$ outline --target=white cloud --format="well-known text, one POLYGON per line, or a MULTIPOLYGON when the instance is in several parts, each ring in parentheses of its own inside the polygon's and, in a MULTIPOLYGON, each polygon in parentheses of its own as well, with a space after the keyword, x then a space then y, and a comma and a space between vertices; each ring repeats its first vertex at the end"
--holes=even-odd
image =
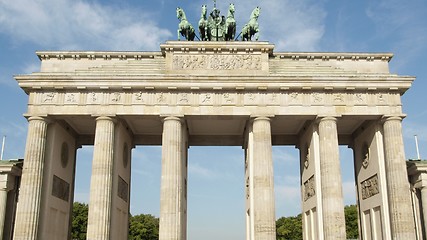
POLYGON ((29 41, 37 44, 43 47, 51 47, 67 49, 76 49, 99 48, 111 50, 148 50, 158 49, 158 45, 172 35, 169 31, 158 26, 148 18, 148 13, 142 13, 132 9, 111 8, 93 2, 91 3, 79 0, 41 0, 37 1, 29 0, 16 0, 12 1, 0 0, 0 31, 9 35, 13 40, 22 42, 29 41))

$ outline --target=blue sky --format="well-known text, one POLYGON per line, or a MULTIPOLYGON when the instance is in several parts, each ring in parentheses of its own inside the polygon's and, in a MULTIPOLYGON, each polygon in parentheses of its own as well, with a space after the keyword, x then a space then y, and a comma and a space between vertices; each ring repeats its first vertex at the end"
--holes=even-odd
MULTIPOLYGON (((190 1, 168 0, 159 1, 145 0, 0 0, 0 134, 7 136, 4 159, 23 158, 24 152, 27 124, 22 115, 26 112, 27 96, 17 85, 12 75, 29 73, 39 70, 39 61, 35 54, 35 50, 125 50, 158 51, 160 43, 176 39, 177 21, 175 11, 177 6, 183 7, 191 24, 196 25, 200 16, 200 5, 205 4, 212 10, 212 0, 194 0, 190 1)), ((416 158, 414 134, 418 135, 421 157, 427 158, 427 110, 425 97, 427 72, 426 62, 427 50, 427 0, 402 1, 398 0, 353 1, 301 0, 235 0, 237 25, 239 30, 248 19, 251 11, 256 5, 262 8, 259 20, 261 31, 260 39, 275 44, 275 51, 379 52, 391 52, 395 54, 390 64, 391 72, 418 77, 411 88, 403 97, 404 112, 408 115, 403 124, 406 158, 416 158)), ((237 147, 190 147, 189 152, 189 211, 189 239, 244 239, 243 150, 237 147)), ((159 208, 160 160, 161 149, 157 147, 138 147, 133 152, 131 213, 150 213, 158 216, 159 208)), ((273 152, 275 167, 276 201, 276 217, 299 214, 300 210, 298 151, 292 147, 274 147, 273 152)), ((78 161, 75 198, 80 201, 88 201, 92 147, 85 147, 78 150, 78 161)), ((354 203, 353 174, 351 164, 352 153, 344 145, 341 150, 345 204, 354 203)), ((218 7, 225 15, 229 1, 217 0, 218 7)))

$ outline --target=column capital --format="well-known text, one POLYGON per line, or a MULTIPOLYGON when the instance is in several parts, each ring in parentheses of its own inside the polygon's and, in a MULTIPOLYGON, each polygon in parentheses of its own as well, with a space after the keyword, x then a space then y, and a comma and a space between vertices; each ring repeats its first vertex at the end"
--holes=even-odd
POLYGON ((251 120, 256 121, 262 120, 267 121, 271 121, 271 117, 269 116, 257 116, 255 117, 251 120))
POLYGON ((27 121, 29 122, 34 121, 42 121, 48 123, 48 124, 52 122, 52 120, 46 116, 25 116, 27 117, 27 121))
POLYGON ((384 115, 381 119, 381 120, 383 123, 387 121, 401 121, 407 116, 403 114, 401 115, 384 115))
POLYGON ((95 119, 96 121, 103 120, 113 121, 115 124, 116 122, 117 121, 115 116, 106 115, 102 115, 100 116, 94 116, 96 117, 95 119))
POLYGON ((159 116, 161 117, 163 122, 168 121, 172 121, 170 120, 176 121, 183 122, 184 118, 183 120, 184 116, 176 115, 166 115, 164 116, 159 116))
POLYGON ((336 121, 334 122, 338 121, 338 118, 342 116, 334 115, 318 115, 315 120, 318 123, 325 121, 336 121))

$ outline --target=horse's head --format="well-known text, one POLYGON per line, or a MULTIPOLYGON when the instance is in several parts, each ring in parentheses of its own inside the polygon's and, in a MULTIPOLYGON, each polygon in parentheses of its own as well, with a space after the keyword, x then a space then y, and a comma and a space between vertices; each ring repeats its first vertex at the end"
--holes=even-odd
POLYGON ((183 15, 183 11, 182 8, 178 7, 176 9, 177 18, 180 20, 181 20, 183 15))
POLYGON ((260 10, 261 8, 257 6, 252 12, 251 16, 251 20, 253 18, 258 18, 260 14, 260 10))
POLYGON ((205 16, 206 16, 207 12, 207 6, 206 5, 202 5, 202 15, 205 16))
POLYGON ((235 7, 233 3, 230 3, 229 10, 230 13, 234 14, 235 10, 235 7))

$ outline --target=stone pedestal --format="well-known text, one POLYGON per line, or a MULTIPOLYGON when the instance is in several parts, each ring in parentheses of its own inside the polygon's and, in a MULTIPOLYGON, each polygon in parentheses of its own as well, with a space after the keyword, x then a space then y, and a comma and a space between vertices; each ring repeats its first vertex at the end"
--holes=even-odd
POLYGON ((333 117, 324 117, 319 120, 319 124, 318 131, 319 129, 320 157, 320 167, 323 214, 323 229, 324 239, 346 239, 345 224, 343 198, 339 153, 337 129, 337 119, 333 117))
POLYGON ((392 239, 416 239, 415 232, 414 219, 412 213, 410 194, 405 158, 401 124, 402 117, 389 117, 384 119, 384 123, 383 127, 384 133, 385 162, 387 182, 390 217, 392 239))
POLYGON ((159 240, 186 240, 186 209, 187 201, 186 197, 187 187, 186 188, 187 183, 186 176, 187 172, 186 165, 187 150, 185 142, 185 132, 181 118, 175 117, 166 117, 164 120, 162 142, 162 169, 161 186, 160 209, 160 223, 159 240))
POLYGON ((15 240, 23 239, 28 240, 32 239, 34 240, 38 239, 38 231, 40 216, 40 207, 42 187, 44 161, 47 129, 48 123, 45 118, 39 117, 31 117, 28 119, 29 123, 25 154, 25 162, 23 168, 23 172, 20 189, 20 200, 17 207, 16 220, 14 235, 15 240))
POLYGON ((94 148, 92 168, 90 195, 89 209, 87 233, 87 239, 110 239, 111 221, 112 184, 113 175, 114 141, 114 132, 115 124, 114 119, 107 117, 98 117, 96 120, 96 127, 94 148))

